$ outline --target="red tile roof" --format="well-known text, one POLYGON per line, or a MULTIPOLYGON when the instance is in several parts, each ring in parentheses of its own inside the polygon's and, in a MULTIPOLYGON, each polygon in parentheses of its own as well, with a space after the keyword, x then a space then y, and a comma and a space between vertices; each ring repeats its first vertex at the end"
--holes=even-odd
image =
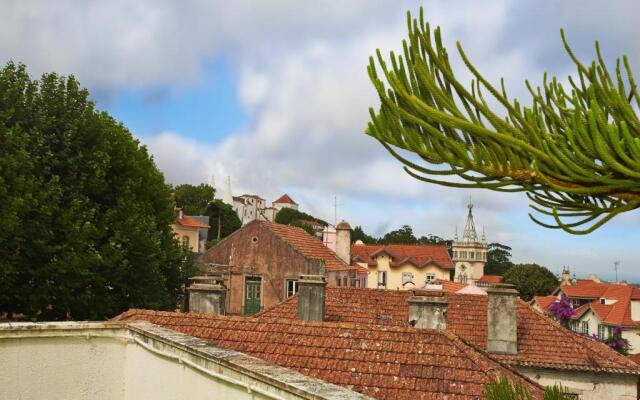
POLYGON ((638 364, 640 364, 640 353, 638 354, 629 355, 628 358, 634 362, 638 364))
POLYGON ((558 300, 557 296, 550 295, 548 296, 534 296, 534 300, 538 305, 543 313, 547 311, 547 310, 550 305, 558 300))
POLYGON ((207 228, 211 227, 209 225, 189 216, 185 215, 184 214, 182 218, 178 218, 176 219, 176 223, 180 225, 185 227, 198 228, 207 228))
POLYGON ((326 270, 337 270, 352 269, 356 268, 348 265, 336 256, 334 252, 324 245, 320 239, 311 235, 302 228, 286 225, 268 222, 260 221, 266 227, 275 234, 295 248, 299 253, 308 258, 319 259, 324 259, 326 270))
POLYGON ((281 203, 297 205, 297 203, 291 199, 291 197, 287 194, 286 193, 277 199, 278 200, 273 201, 273 204, 276 204, 281 203))
POLYGON ((375 266, 374 257, 379 254, 388 254, 392 259, 391 266, 398 266, 409 262, 419 267, 421 267, 433 262, 446 269, 453 269, 453 264, 446 248, 444 245, 415 245, 397 244, 381 245, 353 244, 351 247, 351 257, 375 266))
POLYGON ((118 316, 117 320, 143 320, 212 342, 214 345, 242 352, 322 380, 346 387, 372 397, 382 399, 478 399, 482 397, 486 383, 504 375, 512 381, 521 383, 537 399, 543 399, 542 388, 530 380, 515 372, 451 334, 439 331, 396 326, 357 325, 352 323, 308 322, 286 319, 229 317, 140 310, 131 310, 118 316))
MULTIPOLYGON (((562 327, 547 317, 537 312, 523 301, 519 301, 517 322, 518 338, 518 355, 492 354, 494 358, 513 365, 576 370, 639 374, 640 370, 625 358, 603 344, 576 334, 562 327)), ((413 294, 409 291, 397 291, 374 289, 327 287, 325 301, 326 321, 348 322, 383 325, 406 326, 408 319, 407 299, 413 294)), ((486 349, 487 331, 487 296, 465 294, 445 293, 449 304, 447 309, 448 330, 481 349, 486 349)), ((297 295, 280 304, 257 314, 257 318, 271 317, 297 319, 297 295)))
POLYGON ((496 275, 488 275, 484 274, 479 280, 479 282, 488 283, 493 283, 493 284, 497 283, 501 283, 502 279, 502 276, 496 275))
POLYGON ((631 299, 640 299, 640 289, 628 285, 597 282, 590 280, 578 280, 574 285, 563 285, 558 288, 569 297, 584 298, 591 298, 596 299, 588 304, 589 306, 603 323, 611 325, 619 325, 633 327, 640 327, 640 321, 634 321, 631 317, 631 299), (616 301, 612 304, 600 304, 600 297, 610 301, 616 301))

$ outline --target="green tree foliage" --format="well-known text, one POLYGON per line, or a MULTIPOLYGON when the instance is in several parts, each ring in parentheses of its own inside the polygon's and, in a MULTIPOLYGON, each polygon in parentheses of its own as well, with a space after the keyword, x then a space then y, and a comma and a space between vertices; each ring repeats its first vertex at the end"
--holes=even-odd
POLYGON ((511 255, 511 247, 498 243, 488 243, 487 259, 487 263, 485 264, 484 273, 490 275, 504 275, 514 264, 510 261, 511 255))
POLYGON ((414 236, 412 228, 408 225, 403 225, 399 229, 389 232, 382 237, 379 241, 379 243, 384 244, 418 244, 418 239, 414 236))
POLYGON ((274 222, 287 225, 295 221, 305 220, 314 221, 326 226, 329 225, 324 221, 308 214, 294 209, 288 208, 283 208, 277 212, 274 222))
POLYGON ((174 219, 173 202, 163 177, 154 164, 146 149, 133 139, 129 131, 107 114, 96 110, 85 91, 74 78, 47 74, 38 81, 30 78, 24 66, 8 63, 0 73, 0 312, 42 320, 87 319, 97 320, 111 317, 131 307, 173 309, 180 303, 184 284, 191 266, 174 237, 169 225, 174 219))
POLYGON ((390 54, 390 64, 377 52, 379 71, 372 56, 367 70, 382 102, 379 111, 370 110, 371 118, 366 133, 375 138, 395 157, 402 162, 410 175, 422 181, 460 188, 483 188, 506 192, 526 192, 535 211, 552 219, 553 223, 545 223, 529 214, 534 221, 546 227, 563 229, 574 234, 590 233, 620 213, 640 207, 640 93, 633 79, 626 56, 617 62, 613 76, 609 72, 596 41, 597 60, 586 66, 577 59, 560 31, 565 48, 577 69, 577 78, 570 76, 568 89, 556 79, 544 76, 542 88, 526 85, 532 97, 532 105, 524 106, 517 100, 508 98, 503 80, 499 89, 490 84, 472 64, 458 42, 457 49, 464 63, 474 78, 469 88, 457 79, 450 64, 448 52, 442 44, 439 27, 432 33, 421 8, 419 20, 407 15, 409 41, 404 41, 402 55, 390 54), (414 153, 427 164, 421 165, 399 154, 397 148, 414 153), (483 92, 487 93, 501 106, 500 110, 490 109, 483 92), (585 229, 575 229, 579 226, 589 226, 585 229))
POLYGON ((213 200, 215 189, 209 185, 205 184, 201 184, 197 186, 189 184, 182 184, 177 186, 173 189, 176 205, 181 208, 186 215, 204 215, 210 202, 213 200))
POLYGON ((210 227, 208 235, 209 240, 215 243, 242 227, 242 223, 237 214, 231 206, 218 199, 214 199, 216 200, 210 201, 203 212, 203 214, 209 216, 210 221, 209 222, 210 227))
POLYGON ((365 244, 374 244, 378 242, 378 239, 375 238, 365 233, 361 226, 355 226, 355 227, 351 229, 351 238, 352 242, 356 242, 356 241, 360 240, 365 244))
POLYGON ((307 223, 305 223, 298 220, 291 222, 289 225, 301 228, 311 235, 315 237, 317 232, 313 229, 314 228, 307 223))
POLYGON ((550 294, 558 285, 558 280, 554 274, 546 267, 535 264, 515 264, 504 274, 502 279, 503 283, 514 284, 519 293, 520 297, 524 300, 529 301, 536 295, 544 296, 550 294))

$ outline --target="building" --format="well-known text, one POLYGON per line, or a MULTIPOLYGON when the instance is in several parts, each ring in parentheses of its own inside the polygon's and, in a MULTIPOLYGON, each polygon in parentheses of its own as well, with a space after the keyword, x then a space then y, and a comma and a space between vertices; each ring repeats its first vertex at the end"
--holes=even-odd
POLYGON ((474 283, 480 280, 484 274, 484 269, 487 259, 487 244, 484 232, 481 239, 478 238, 472 213, 473 205, 470 201, 468 208, 469 209, 467 219, 461 241, 459 239, 456 231, 452 247, 452 255, 455 268, 454 277, 454 281, 465 283, 474 283))
MULTIPOLYGON (((488 353, 493 359, 544 386, 549 386, 559 383, 582 400, 611 399, 637 399, 640 366, 601 343, 574 333, 536 311, 528 304, 517 298, 517 292, 506 285, 488 288, 484 295, 454 293, 460 283, 450 282, 452 293, 435 290, 421 290, 407 291, 326 287, 324 308, 325 321, 346 324, 367 324, 391 327, 419 326, 420 321, 415 322, 415 304, 412 311, 412 299, 417 296, 427 296, 428 300, 423 300, 432 307, 426 315, 430 315, 434 327, 461 338, 466 343, 488 353)), ((297 318, 297 295, 281 304, 257 315, 257 319, 293 320, 297 318)), ((402 348, 405 342, 404 338, 397 338, 397 348, 402 348)))
POLYGON ((183 211, 178 209, 178 215, 175 222, 171 224, 171 228, 182 246, 189 249, 195 253, 204 253, 206 249, 206 244, 208 236, 209 226, 209 216, 192 216, 184 215, 183 211))
POLYGON ((372 288, 405 289, 412 289, 429 283, 433 283, 437 280, 450 281, 450 273, 453 269, 453 263, 444 245, 410 245, 400 244, 378 245, 368 245, 360 243, 351 244, 351 259, 353 264, 367 269, 367 287, 372 288))
POLYGON ((285 208, 289 208, 291 209, 298 210, 298 205, 289 195, 285 193, 276 200, 272 202, 272 206, 276 209, 276 213, 282 209, 285 208))
POLYGON ((323 245, 321 241, 300 228, 264 221, 253 221, 230 235, 199 257, 198 261, 209 275, 218 276, 228 291, 226 298, 227 303, 226 310, 231 314, 239 314, 250 315, 284 300, 297 292, 297 283, 300 275, 309 274, 325 275, 330 285, 346 286, 357 285, 356 268, 346 263, 332 251, 323 245))
POLYGON ((0 399, 136 400, 141 399, 167 400, 184 399, 194 400, 227 399, 338 400, 355 399, 364 400, 370 398, 354 391, 264 360, 229 348, 223 348, 204 340, 146 322, 123 321, 119 322, 78 322, 12 323, 0 324, 0 399))
MULTIPOLYGON (((368 309, 357 303, 351 304, 352 296, 336 296, 335 293, 369 293, 368 289, 326 287, 327 305, 324 309, 325 283, 321 277, 308 277, 300 283, 304 288, 293 298, 252 318, 233 317, 138 310, 131 310, 117 317, 117 321, 147 321, 175 331, 202 339, 215 346, 241 352, 315 378, 347 388, 370 398, 385 399, 483 399, 485 384, 502 376, 521 385, 536 399, 543 399, 542 387, 475 346, 443 329, 413 327, 432 324, 431 313, 442 303, 437 299, 432 303, 433 298, 406 292, 401 305, 406 310, 412 306, 413 313, 404 312, 404 322, 394 320, 395 314, 390 314, 388 319, 371 318, 367 312, 375 310, 376 305, 368 309), (340 315, 333 314, 338 298, 345 301, 341 306, 349 315, 349 322, 339 321, 340 315)), ((377 307, 385 307, 386 298, 381 303, 377 307)))
POLYGON ((575 314, 570 326, 575 331, 587 335, 596 334, 603 339, 611 337, 615 327, 623 327, 622 337, 628 340, 631 346, 630 354, 640 354, 640 288, 633 287, 625 284, 617 283, 606 283, 599 280, 596 276, 592 276, 588 279, 569 279, 569 271, 565 268, 561 284, 550 296, 535 296, 531 304, 540 311, 545 312, 550 304, 558 300, 562 295, 566 296, 571 300, 575 310, 575 314))

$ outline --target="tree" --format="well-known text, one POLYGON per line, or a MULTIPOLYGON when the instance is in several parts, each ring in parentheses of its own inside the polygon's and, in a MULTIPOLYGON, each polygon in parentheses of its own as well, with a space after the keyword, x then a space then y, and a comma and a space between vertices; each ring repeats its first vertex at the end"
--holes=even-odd
POLYGON ((497 243, 488 243, 487 260, 484 270, 484 274, 503 276, 514 264, 510 261, 511 255, 511 247, 497 243))
MULTIPOLYGON (((487 400, 531 400, 534 398, 523 385, 518 382, 513 383, 505 376, 503 375, 498 378, 486 384, 485 389, 484 398, 487 400)), ((574 397, 573 395, 568 393, 561 385, 547 386, 544 391, 543 398, 545 400, 567 400, 574 397)))
POLYGON ((275 222, 286 225, 292 222, 302 220, 307 220, 314 221, 326 226, 328 225, 326 222, 318 218, 312 216, 308 214, 291 208, 283 208, 278 211, 275 218, 275 222))
POLYGON ((535 295, 545 296, 550 294, 558 285, 558 281, 554 274, 546 267, 535 264, 515 264, 503 275, 502 282, 515 285, 522 299, 528 301, 532 299, 535 295))
POLYGON ((352 242, 355 242, 359 240, 366 244, 373 244, 377 243, 377 239, 369 235, 364 232, 361 226, 355 226, 355 227, 351 229, 351 238, 352 242))
POLYGON ((315 237, 316 235, 316 231, 307 223, 302 222, 298 220, 292 222, 288 225, 298 227, 304 230, 311 235, 315 237))
POLYGON ((403 225, 402 227, 396 230, 389 232, 382 237, 379 242, 382 244, 418 244, 418 239, 414 235, 411 227, 407 225, 403 225))
POLYGON ((508 99, 503 79, 499 89, 491 85, 472 64, 458 42, 457 49, 464 63, 474 78, 469 89, 457 79, 450 64, 447 50, 443 46, 439 27, 432 33, 421 8, 419 19, 407 18, 409 40, 403 43, 403 55, 390 54, 391 65, 387 64, 378 49, 377 56, 381 76, 371 56, 368 72, 382 103, 378 112, 370 108, 371 120, 365 132, 375 138, 395 157, 405 165, 405 171, 415 178, 426 182, 461 188, 484 188, 504 192, 526 192, 534 210, 553 219, 550 224, 530 215, 533 221, 545 227, 562 229, 573 234, 590 233, 617 215, 640 207, 640 122, 637 112, 640 107, 640 92, 635 84, 627 58, 617 61, 614 79, 609 72, 596 42, 597 60, 585 67, 574 55, 561 31, 562 41, 578 72, 577 79, 569 77, 570 88, 566 89, 557 79, 544 76, 542 89, 526 85, 532 97, 532 105, 526 108, 517 99, 508 99), (421 165, 401 155, 397 149, 414 153, 427 164, 421 165), (503 109, 491 110, 482 91, 488 92, 503 109))
POLYGON ((209 185, 205 184, 201 184, 197 186, 189 184, 182 184, 177 186, 173 189, 176 203, 178 207, 182 208, 183 212, 188 215, 203 215, 207 209, 208 205, 214 198, 215 189, 209 185))
POLYGON ((209 202, 202 214, 209 216, 210 220, 209 223, 210 227, 208 236, 210 240, 215 240, 216 242, 226 237, 238 229, 242 227, 242 223, 237 214, 231 206, 218 199, 209 202))
POLYGON ((96 110, 86 90, 74 79, 46 73, 39 81, 30 78, 24 65, 8 63, 0 72, 0 312, 40 320, 86 319, 96 320, 111 317, 131 307, 174 309, 180 303, 186 278, 193 264, 185 257, 170 228, 170 224, 174 219, 173 202, 168 188, 145 147, 135 140, 124 126, 105 113, 96 110))

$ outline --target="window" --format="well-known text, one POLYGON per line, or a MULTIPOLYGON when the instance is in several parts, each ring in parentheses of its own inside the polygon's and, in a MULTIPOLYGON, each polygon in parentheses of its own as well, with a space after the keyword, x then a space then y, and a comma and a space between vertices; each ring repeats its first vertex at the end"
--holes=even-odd
POLYGON ((435 282, 436 278, 436 277, 435 273, 427 273, 425 277, 425 283, 430 284, 435 282))
POLYGON ((585 321, 581 323, 581 333, 588 335, 589 333, 589 325, 587 321, 585 321))
POLYGON ((345 276, 343 278, 343 286, 348 286, 348 278, 349 277, 345 276))
POLYGON ((353 287, 359 287, 359 280, 354 278, 353 277, 350 281, 350 286, 353 287))
POLYGON ((574 308, 575 309, 579 307, 580 307, 581 303, 580 305, 580 300, 576 299, 571 299, 572 304, 574 308))
POLYGON ((606 299, 604 298, 600 298, 600 303, 601 305, 605 305, 606 303, 606 299))
POLYGON ((182 237, 182 246, 185 248, 189 248, 189 237, 185 235, 185 236, 182 237))
POLYGON ((475 258, 475 254, 472 250, 470 253, 470 259, 474 259, 475 258))
POLYGON ((611 336, 612 332, 612 328, 602 324, 598 324, 598 337, 601 339, 607 339, 611 336))
POLYGON ((413 273, 409 272, 403 272, 402 275, 402 284, 404 285, 408 283, 412 282, 413 277, 413 273))
POLYGON ((467 275, 465 274, 460 274, 459 277, 459 282, 465 284, 467 283, 467 275))
POLYGON ((387 275, 386 271, 378 271, 378 287, 381 288, 386 288, 387 282, 387 275))
POLYGON ((572 321, 571 324, 571 330, 575 332, 578 332, 579 328, 579 324, 578 321, 572 321))
POLYGON ((336 276, 336 286, 341 286, 341 280, 340 276, 336 276))
POLYGON ((298 281, 295 279, 287 279, 286 282, 286 298, 288 298, 294 295, 298 290, 298 281))

